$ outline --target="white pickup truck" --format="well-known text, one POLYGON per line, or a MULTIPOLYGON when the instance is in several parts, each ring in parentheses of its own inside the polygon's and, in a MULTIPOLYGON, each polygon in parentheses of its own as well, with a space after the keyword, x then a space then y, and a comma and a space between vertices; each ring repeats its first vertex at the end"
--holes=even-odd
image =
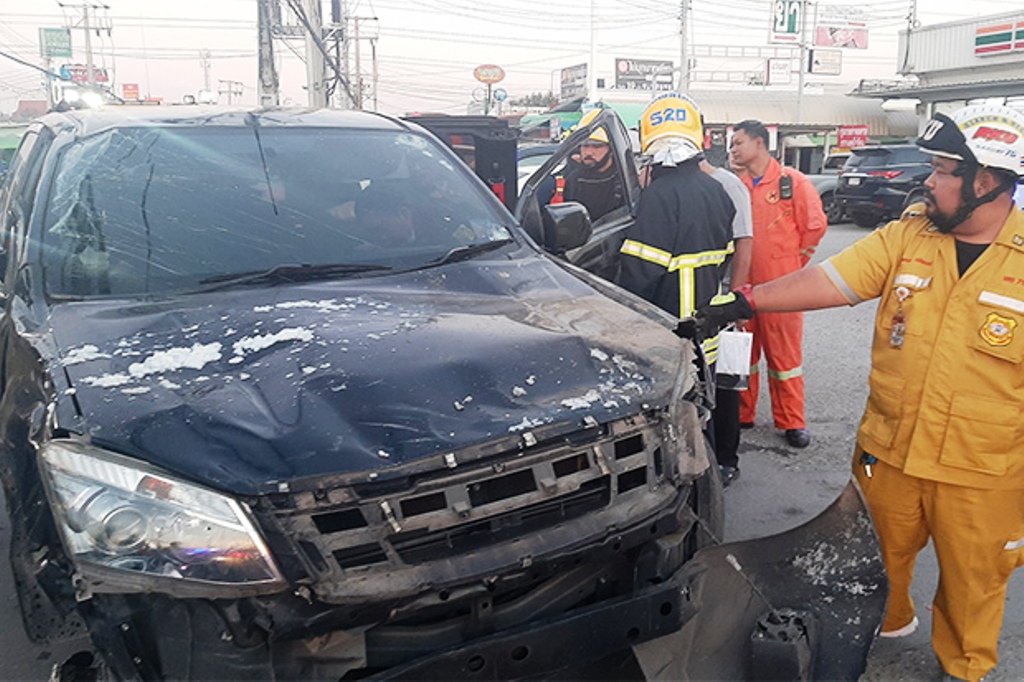
POLYGON ((835 195, 839 174, 846 161, 850 156, 849 152, 828 155, 823 162, 821 172, 817 174, 810 174, 806 176, 814 185, 818 192, 829 224, 834 224, 843 221, 845 217, 842 207, 836 202, 835 195))

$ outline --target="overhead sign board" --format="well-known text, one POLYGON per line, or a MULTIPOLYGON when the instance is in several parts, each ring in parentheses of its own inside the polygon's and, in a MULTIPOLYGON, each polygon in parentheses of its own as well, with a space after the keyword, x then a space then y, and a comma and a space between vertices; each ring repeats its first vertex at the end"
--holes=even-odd
POLYGON ((867 124, 855 125, 839 126, 838 133, 837 146, 848 149, 854 149, 868 145, 868 134, 869 128, 867 124))
MULTIPOLYGON (((87 65, 75 64, 69 64, 60 66, 59 73, 62 79, 66 80, 70 80, 75 83, 84 84, 89 82, 88 69, 87 65)), ((105 83, 109 82, 109 78, 106 69, 103 68, 93 67, 93 81, 99 83, 105 83)))
POLYGON ((561 69, 560 90, 560 100, 569 100, 584 97, 587 93, 587 87, 588 65, 584 63, 561 69))
POLYGON ((772 0, 771 21, 769 36, 769 43, 778 43, 799 44, 803 28, 804 14, 804 0, 772 0))
POLYGON ((818 25, 816 29, 814 42, 816 46, 836 48, 868 49, 868 28, 828 26, 818 25))
POLYGON ((480 82, 488 84, 498 83, 505 78, 505 73, 501 66, 490 64, 486 64, 478 66, 474 70, 474 77, 480 82))
POLYGON ((1008 22, 978 27, 975 31, 974 52, 975 56, 986 56, 1024 50, 1024 22, 1008 22))
POLYGON ((868 16, 865 9, 858 5, 820 5, 816 15, 816 23, 814 37, 814 44, 821 47, 838 48, 867 49, 868 45, 868 16))
POLYGON ((70 29, 66 28, 39 28, 39 36, 40 56, 44 58, 53 58, 70 59, 72 56, 72 43, 70 29))
POLYGON ((842 54, 841 50, 816 48, 808 51, 808 58, 807 73, 822 75, 840 75, 842 71, 842 54))
POLYGON ((616 58, 616 76, 615 85, 616 89, 650 91, 673 91, 673 72, 674 68, 672 60, 646 60, 622 58, 616 58))

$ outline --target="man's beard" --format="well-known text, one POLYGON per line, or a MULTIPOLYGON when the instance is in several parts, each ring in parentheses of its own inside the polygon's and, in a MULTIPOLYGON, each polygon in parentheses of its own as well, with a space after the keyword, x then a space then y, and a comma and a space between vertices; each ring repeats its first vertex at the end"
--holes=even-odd
POLYGON ((950 234, 963 220, 956 220, 956 215, 948 215, 943 213, 939 210, 932 194, 929 190, 925 192, 926 213, 927 216, 938 231, 944 234, 950 234))

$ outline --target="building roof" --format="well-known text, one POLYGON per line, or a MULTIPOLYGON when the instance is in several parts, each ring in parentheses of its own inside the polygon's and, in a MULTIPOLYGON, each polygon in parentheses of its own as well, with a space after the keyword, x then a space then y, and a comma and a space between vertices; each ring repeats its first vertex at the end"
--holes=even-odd
MULTIPOLYGON (((912 111, 890 111, 883 108, 881 101, 851 97, 841 94, 806 94, 799 102, 796 92, 775 92, 744 89, 736 91, 692 90, 688 93, 700 107, 706 126, 719 126, 731 125, 747 119, 756 119, 767 125, 776 125, 784 132, 823 132, 844 125, 868 125, 868 135, 875 137, 915 136, 918 131, 917 115, 912 111)), ((626 102, 619 103, 609 99, 605 102, 614 108, 628 127, 636 126, 646 103, 626 102)))

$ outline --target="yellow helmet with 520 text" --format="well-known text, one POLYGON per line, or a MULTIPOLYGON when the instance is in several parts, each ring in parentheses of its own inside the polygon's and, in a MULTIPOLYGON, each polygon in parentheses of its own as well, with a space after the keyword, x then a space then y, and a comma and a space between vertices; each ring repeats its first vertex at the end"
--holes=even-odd
POLYGON ((700 111, 696 104, 687 96, 679 93, 666 93, 655 98, 644 111, 640 120, 640 131, 641 153, 647 154, 653 143, 666 138, 681 138, 688 141, 699 151, 703 148, 704 137, 700 111))

